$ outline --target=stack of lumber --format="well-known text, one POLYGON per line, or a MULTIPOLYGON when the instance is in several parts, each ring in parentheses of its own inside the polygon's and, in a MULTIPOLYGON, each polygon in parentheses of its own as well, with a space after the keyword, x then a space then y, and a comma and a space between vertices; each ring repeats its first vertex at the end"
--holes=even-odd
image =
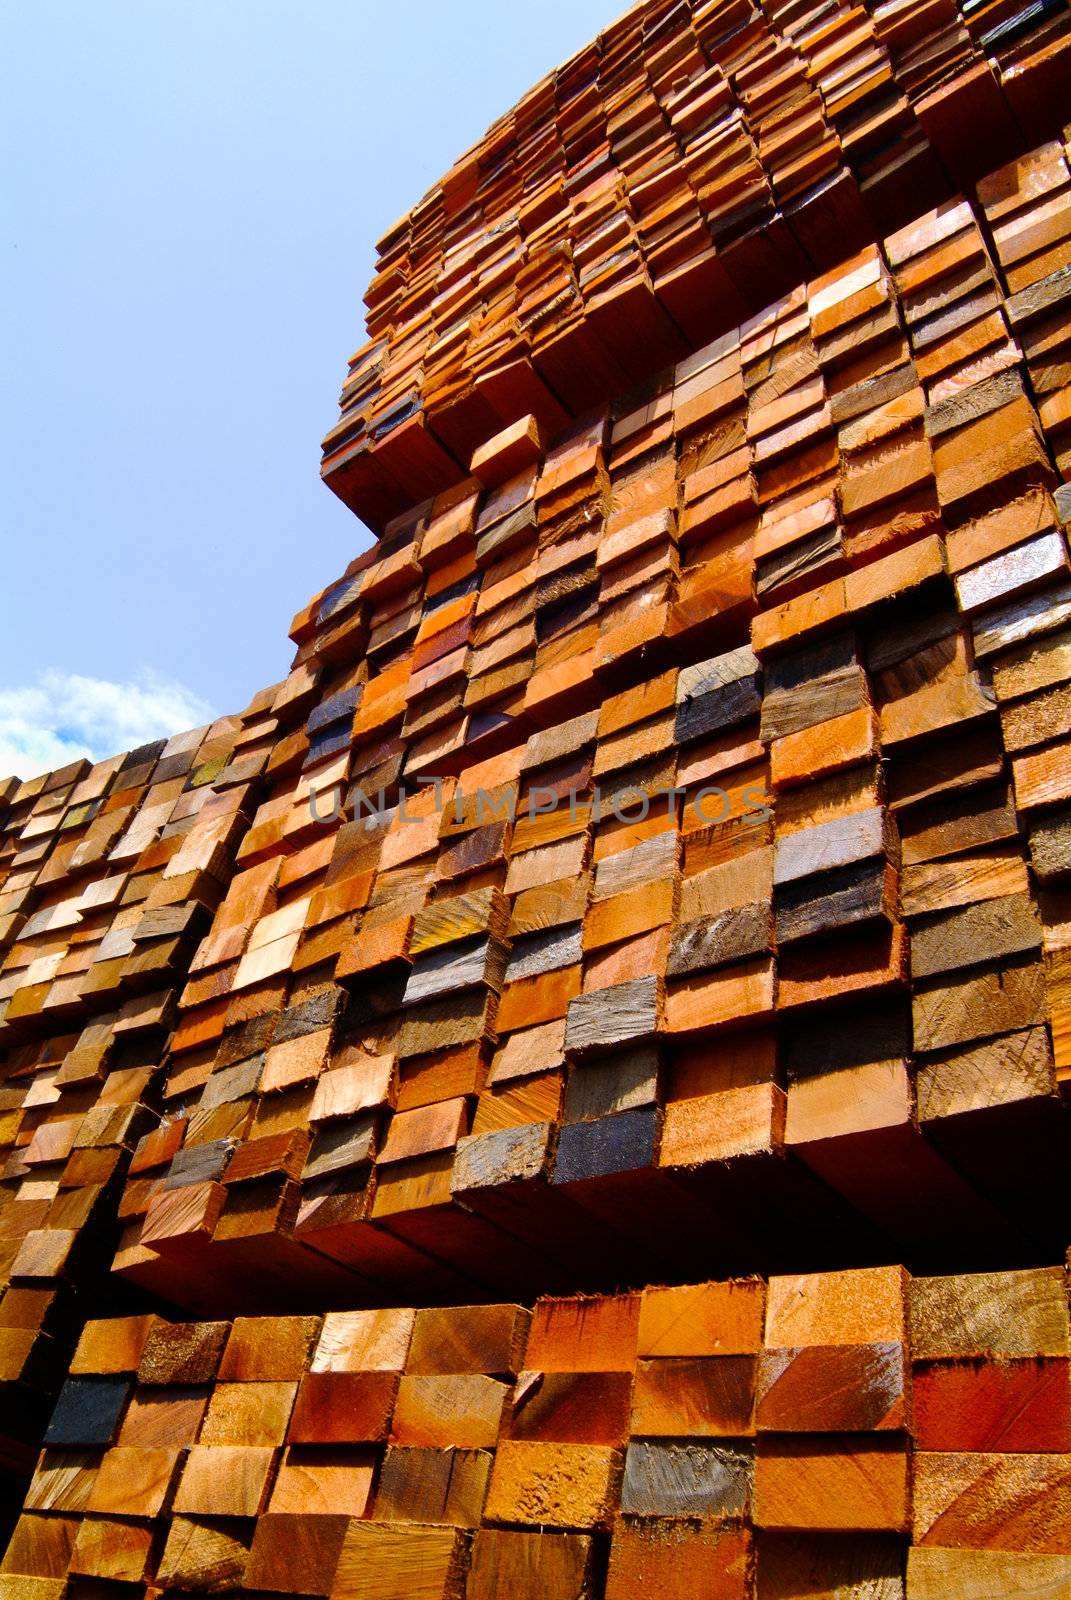
POLYGON ((146 1592, 231 1591, 394 1600, 627 1600, 642 1592, 783 1600, 796 1595, 905 1596, 907 1600, 1063 1592, 1071 1581, 1071 1353, 1066 1276, 1061 1267, 913 1279, 897 1266, 813 1275, 703 1283, 605 1297, 540 1299, 531 1312, 514 1304, 365 1310, 181 1324, 148 1315, 90 1322, 83 1331, 0 1572, 3 1600, 55 1600, 121 1582, 146 1592))
POLYGON ((1071 1062, 1071 173, 1066 115, 1067 8, 1047 3, 660 4, 639 7, 532 93, 388 236, 324 474, 382 537, 294 618, 292 670, 238 715, 111 760, 0 786, 0 1547, 0 1600, 89 1600, 187 1590, 481 1600, 629 1600, 642 1589, 776 1600, 967 1600, 1071 1593, 1071 1411, 1065 1275, 1071 1062))
POLYGON ((410 1300, 602 1286, 688 1267, 695 1229, 706 1231, 720 1271, 738 1272, 902 1258, 913 1268, 1050 1259, 1066 1245, 1068 919, 1059 890, 1071 867, 1067 628, 1071 598, 1059 367, 1026 355, 1019 336, 1060 319, 1061 248, 1024 242, 1071 219, 1066 151, 1049 145, 987 179, 978 201, 948 200, 549 442, 535 417, 491 437, 474 456, 472 477, 404 519, 295 619, 296 663, 275 701, 280 733, 225 896, 192 962, 161 1089, 168 1135, 148 1134, 134 1153, 115 1268, 126 1279, 205 1314, 286 1306, 334 1287, 367 1304, 407 1288, 410 1300), (1043 274, 1024 289, 1011 255, 1043 274))
POLYGON ((337 423, 325 438, 322 472, 329 485, 377 532, 394 516, 461 481, 476 450, 496 431, 532 414, 549 431, 760 310, 778 295, 1060 130, 1067 106, 1069 18, 1063 3, 850 3, 781 5, 769 0, 654 0, 637 7, 523 97, 380 242, 377 272, 366 297, 368 340, 350 360, 337 423))
POLYGON ((86 760, 45 777, 7 786, 0 818, 0 1476, 29 1463, 88 1304, 104 1303, 117 1214, 133 1148, 160 1123, 159 1072, 191 955, 210 922, 231 873, 234 849, 248 827, 255 787, 273 746, 270 692, 245 713, 92 766, 86 760))

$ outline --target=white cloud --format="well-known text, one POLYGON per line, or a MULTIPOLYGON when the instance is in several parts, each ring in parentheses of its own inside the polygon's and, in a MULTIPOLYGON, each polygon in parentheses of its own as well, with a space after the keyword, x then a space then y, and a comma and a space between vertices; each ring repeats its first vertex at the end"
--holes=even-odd
POLYGON ((211 707, 184 685, 149 671, 141 671, 133 682, 114 682, 50 669, 40 674, 35 684, 0 690, 0 776, 30 777, 63 766, 83 756, 95 761, 211 721, 214 715, 211 707))

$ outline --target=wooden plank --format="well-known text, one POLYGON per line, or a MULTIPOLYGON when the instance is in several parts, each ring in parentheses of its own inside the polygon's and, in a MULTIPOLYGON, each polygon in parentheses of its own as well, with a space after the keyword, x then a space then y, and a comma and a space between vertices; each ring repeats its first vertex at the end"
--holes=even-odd
POLYGON ((675 735, 678 744, 704 736, 757 716, 762 706, 761 666, 749 647, 745 647, 681 671, 678 678, 675 735))
POLYGON ((779 947, 800 939, 835 933, 839 929, 877 921, 895 922, 897 903, 897 874, 889 863, 879 858, 801 879, 778 887, 774 901, 776 937, 779 947))
POLYGON ((643 1292, 638 1329, 638 1353, 645 1357, 671 1357, 750 1354, 761 1349, 765 1285, 754 1279, 674 1288, 648 1288, 643 1292))
POLYGON ((173 1448, 116 1445, 104 1453, 85 1507, 87 1512, 151 1518, 159 1515, 168 1496, 179 1466, 180 1450, 173 1448))
POLYGON ((496 1529, 480 1529, 474 1538, 467 1588, 467 1600, 493 1600, 496 1596, 508 1594, 519 1600, 578 1600, 590 1590, 594 1545, 591 1535, 531 1533, 496 1529))
POLYGON ((748 1517, 751 1507, 754 1462, 748 1447, 633 1439, 628 1446, 621 1490, 621 1511, 627 1515, 656 1516, 663 1518, 700 1518, 710 1522, 748 1517))
POLYGON ((887 1439, 831 1434, 813 1440, 807 1436, 759 1439, 755 1468, 755 1525, 766 1529, 829 1530, 904 1530, 909 1519, 908 1456, 903 1443, 893 1436, 887 1439))
POLYGON ((24 1499, 23 1508, 28 1511, 38 1511, 83 1513, 94 1485, 100 1455, 98 1450, 74 1451, 45 1449, 41 1454, 24 1499))
POLYGON ((149 1315, 111 1318, 86 1323, 80 1335, 78 1345, 70 1364, 71 1374, 105 1374, 137 1371, 153 1322, 149 1315))
POLYGON ((775 846, 774 869, 774 884, 778 887, 818 873, 832 870, 886 854, 888 849, 888 826, 883 810, 876 808, 779 837, 775 846))
POLYGON ((915 1453, 912 1531, 913 1543, 1046 1554, 1068 1554, 1071 1459, 1061 1454, 935 1453, 920 1451, 915 1453))
POLYGON ((690 1096, 666 1106, 659 1155, 659 1166, 685 1168, 727 1161, 734 1157, 770 1154, 781 1148, 785 1109, 785 1092, 772 1082, 718 1088, 713 1093, 690 1096))
POLYGON ((771 930, 769 906, 760 903, 734 908, 678 926, 674 933, 666 973, 672 977, 707 970, 766 953, 770 949, 771 930))
MULTIPOLYGON (((774 1600, 790 1600, 804 1583, 808 1594, 826 1600, 852 1593, 870 1593, 878 1600, 903 1600, 903 1539, 893 1534, 851 1532, 836 1534, 780 1534, 758 1540, 757 1580, 763 1594, 774 1600)), ((909 1562, 916 1552, 909 1551, 909 1562)))
POLYGON ((298 1386, 296 1382, 218 1383, 214 1386, 200 1436, 201 1444, 277 1445, 283 1442, 298 1386))
POLYGON ((1018 955, 1041 947, 1041 927, 1034 905, 1025 895, 996 898, 944 914, 912 931, 911 956, 913 978, 923 978, 977 963, 980 951, 989 959, 1018 955))
POLYGON ((466 1544, 463 1534, 457 1528, 423 1527, 410 1523, 403 1526, 353 1519, 348 1523, 337 1564, 334 1586, 329 1592, 340 1596, 358 1592, 369 1595, 369 1600, 463 1600, 466 1544))
POLYGON ((474 1137, 521 1125, 553 1125, 560 1115, 562 1092, 562 1074, 558 1072, 538 1074, 521 1082, 491 1087, 482 1092, 478 1100, 472 1126, 474 1137))
POLYGON ((649 1437, 711 1437, 742 1438, 754 1432, 756 1361, 750 1356, 725 1356, 689 1358, 660 1358, 641 1360, 637 1365, 632 1411, 632 1432, 649 1437))
POLYGON ((515 1182, 538 1178, 546 1172, 553 1135, 553 1124, 548 1122, 524 1122, 517 1126, 506 1126, 459 1139, 456 1147, 450 1183, 452 1193, 472 1200, 473 1194, 483 1190, 496 1190, 515 1182))
POLYGON ((512 1409, 502 1437, 535 1442, 624 1447, 630 1430, 631 1374, 615 1372, 524 1372, 515 1388, 512 1409))
POLYGON ((129 1397, 131 1385, 127 1379, 115 1377, 70 1377, 62 1388, 45 1435, 45 1443, 54 1446, 104 1446, 113 1441, 121 1415, 129 1397))
POLYGON ((309 1372, 300 1380, 286 1436, 290 1442, 298 1444, 368 1443, 386 1439, 389 1435, 394 1403, 398 1388, 397 1375, 386 1371, 360 1372, 309 1372))
POLYGON ((71 1554, 81 1523, 80 1519, 60 1516, 46 1516, 22 1513, 18 1518, 0 1565, 0 1570, 5 1576, 23 1579, 65 1579, 71 1554))
POLYGON ((904 1346, 897 1341, 836 1346, 809 1345, 794 1349, 765 1349, 759 1358, 755 1423, 758 1432, 821 1434, 903 1429, 907 1421, 907 1389, 904 1346))
POLYGON ((590 1528, 606 1525, 612 1514, 616 1485, 620 1471, 620 1455, 613 1450, 602 1446, 503 1440, 496 1453, 485 1513, 489 1520, 543 1527, 590 1528))
POLYGON ((649 1167, 653 1164, 658 1136, 659 1119, 656 1106, 645 1106, 617 1113, 594 1120, 563 1125, 560 1133, 552 1181, 556 1184, 576 1183, 649 1167))
POLYGON ((1001 1032, 1021 1029, 1045 1021, 1044 974, 1039 966, 1028 963, 961 979, 952 983, 916 992, 913 998, 914 1039, 916 1050, 927 1051, 963 1044, 1001 1032))
POLYGON ((1067 1453, 1071 1432, 1071 1385, 1068 1358, 1029 1358, 1014 1360, 956 1360, 916 1363, 913 1379, 913 1432, 917 1448, 923 1451, 1029 1453, 1044 1452, 1067 1453))
POLYGON ((1071 1353, 1067 1302, 1062 1271, 1056 1267, 912 1279, 909 1292, 912 1353, 916 1360, 958 1357, 1061 1357, 1071 1353))
POLYGON ((903 1343, 906 1335, 905 1296, 909 1281, 901 1267, 878 1267, 769 1278, 765 1338, 767 1347, 798 1348, 807 1345, 836 1347, 851 1344, 903 1343))
POLYGON ((405 1446, 495 1448, 508 1386, 489 1377, 473 1374, 450 1376, 406 1376, 400 1382, 391 1430, 392 1443, 405 1446))
POLYGON ((639 1043, 655 1034, 657 1029, 660 1000, 658 980, 651 976, 578 997, 570 1002, 566 1027, 565 1047, 567 1054, 579 1054, 639 1043))
POLYGON ((901 888, 903 911, 906 916, 913 917, 1005 897, 1026 894, 1027 877, 1020 851, 1014 847, 997 848, 983 852, 960 855, 949 861, 937 861, 905 866, 902 873, 901 888))
POLYGON ((505 967, 505 951, 489 939, 435 950, 415 958, 404 996, 404 1004, 414 1005, 443 996, 456 994, 465 989, 485 984, 497 991, 501 986, 505 967))
POLYGON ((189 1386, 182 1385, 157 1387, 139 1385, 135 1390, 118 1435, 119 1445, 143 1448, 157 1448, 173 1444, 185 1447, 195 1442, 207 1407, 209 1393, 207 1385, 189 1386))
POLYGON ((236 1528, 211 1519, 199 1519, 177 1515, 170 1521, 157 1575, 162 1583, 177 1590, 199 1589, 210 1591, 238 1586, 243 1582, 248 1562, 250 1537, 243 1538, 236 1528))
POLYGON ((171 1323, 155 1319, 143 1350, 137 1373, 139 1383, 159 1385, 208 1383, 214 1378, 230 1331, 230 1324, 225 1322, 171 1323))
POLYGON ((492 886, 486 886, 454 897, 430 902, 414 920, 409 950, 415 957, 441 945, 465 939, 484 931, 501 936, 507 908, 499 891, 492 886))
POLYGON ((258 1517, 245 1581, 253 1587, 276 1592, 326 1596, 330 1594, 351 1519, 341 1516, 304 1517, 292 1514, 268 1513, 258 1517))
POLYGON ((681 1522, 646 1519, 619 1523, 614 1529, 606 1587, 606 1600, 625 1600, 643 1591, 670 1594, 693 1592, 711 1596, 711 1600, 745 1600, 750 1586, 749 1573, 754 1559, 749 1531, 745 1528, 705 1528, 681 1522))
POLYGON ((907 1580, 911 1600, 988 1600, 988 1596, 1000 1594, 1011 1600, 1025 1600, 1031 1595, 1049 1592, 1056 1596, 1071 1582, 1071 1554, 1041 1555, 1031 1553, 968 1549, 946 1549, 929 1546, 913 1546, 908 1552, 907 1580))
POLYGON ((534 1309, 524 1359, 526 1369, 545 1372, 608 1371, 632 1371, 635 1365, 641 1300, 636 1294, 582 1296, 574 1298, 541 1298, 534 1309))
POLYGON ((374 1474, 380 1452, 374 1447, 365 1449, 320 1447, 309 1449, 299 1447, 288 1449, 279 1465, 268 1505, 268 1512, 283 1514, 366 1516, 371 1508, 374 1474))
POLYGON ((1051 1095, 1055 1082, 1052 1052, 1046 1028, 1039 1026, 985 1040, 920 1063, 915 1075, 920 1123, 961 1117, 994 1107, 1009 1106, 1024 1100, 1051 1095))
POLYGON ((654 1104, 657 1096, 658 1054, 650 1048, 641 1048, 599 1060, 591 1060, 569 1074, 563 1114, 565 1122, 590 1121, 619 1112, 654 1104))
POLYGON ((415 1315, 411 1345, 405 1365, 407 1374, 432 1375, 472 1374, 510 1374, 519 1371, 523 1344, 528 1332, 529 1314, 519 1306, 503 1304, 454 1308, 420 1310, 415 1315))
POLYGON ((220 1380, 269 1381, 299 1380, 307 1367, 321 1328, 320 1318, 313 1316, 303 1317, 239 1317, 233 1322, 217 1375, 220 1380))
POLYGON ((768 1015, 773 1010, 775 973, 773 958, 762 958, 719 969, 713 973, 683 980, 672 985, 666 998, 666 1031, 675 1035, 692 1033, 727 1025, 740 1025, 744 1020, 768 1015))
POLYGON ((859 663, 856 642, 851 634, 841 634, 819 644, 775 658, 767 667, 766 688, 763 698, 760 735, 764 741, 782 740, 809 728, 856 712, 867 702, 866 680, 859 663))
POLYGON ((375 1506, 377 1519, 397 1523, 426 1524, 471 1528, 479 1525, 488 1493, 488 1481, 494 1457, 484 1450, 405 1448, 389 1445, 383 1461, 375 1506))
POLYGON ((269 1446, 230 1444, 194 1445, 187 1453, 174 1499, 175 1511, 194 1515, 256 1517, 264 1505, 276 1452, 269 1446))
POLYGON ((133 1521, 122 1522, 116 1519, 86 1518, 81 1522, 70 1558, 70 1571, 74 1574, 96 1579, 138 1583, 147 1576, 152 1542, 152 1528, 133 1521))

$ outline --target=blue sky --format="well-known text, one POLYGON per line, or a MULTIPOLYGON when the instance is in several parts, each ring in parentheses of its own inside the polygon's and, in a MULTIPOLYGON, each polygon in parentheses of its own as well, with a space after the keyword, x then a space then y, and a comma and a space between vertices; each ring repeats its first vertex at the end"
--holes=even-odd
POLYGON ((84 753, 97 757, 244 706, 255 690, 286 675, 290 616, 362 548, 368 534, 318 480, 319 440, 333 420, 347 356, 363 341, 363 293, 373 269, 374 242, 525 89, 609 23, 619 8, 586 0, 542 0, 530 7, 489 0, 411 0, 404 6, 285 0, 36 0, 0 12, 0 159, 5 202, 0 215, 0 595, 0 772, 35 773, 84 753))

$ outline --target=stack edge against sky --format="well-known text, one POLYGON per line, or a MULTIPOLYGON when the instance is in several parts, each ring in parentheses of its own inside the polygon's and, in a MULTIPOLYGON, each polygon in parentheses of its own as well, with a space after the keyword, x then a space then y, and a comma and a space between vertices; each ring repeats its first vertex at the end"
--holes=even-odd
POLYGON ((896 0, 875 4, 640 6, 526 97, 386 236, 322 473, 380 539, 295 617, 292 673, 216 724, 104 761, 0 788, 0 1600, 107 1600, 197 1591, 365 1600, 630 1600, 642 1592, 736 1600, 965 1600, 1071 1594, 1071 1347, 1067 1279, 1071 991, 1071 129, 1071 16, 1065 4, 896 0))

